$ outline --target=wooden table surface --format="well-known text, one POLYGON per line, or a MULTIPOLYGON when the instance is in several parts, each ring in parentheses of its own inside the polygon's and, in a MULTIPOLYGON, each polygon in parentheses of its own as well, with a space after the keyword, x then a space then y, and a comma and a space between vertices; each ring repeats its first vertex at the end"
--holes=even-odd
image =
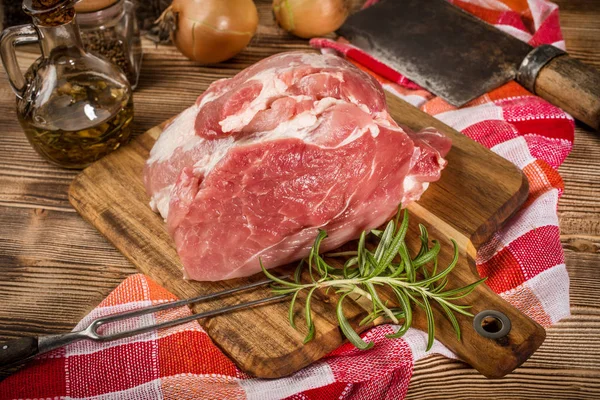
MULTIPOLYGON (((137 271, 121 254, 74 211, 67 199, 68 186, 77 172, 53 167, 41 159, 29 145, 16 120, 14 96, 2 69, 0 79, 0 339, 68 331, 126 277, 137 271)), ((600 399, 600 247, 600 135, 578 125, 573 151, 560 169, 565 185, 565 192, 559 203, 561 235, 571 282, 571 317, 549 329, 546 341, 534 356, 520 368, 502 380, 488 380, 464 364, 435 355, 417 363, 407 398, 449 399, 476 398, 527 398, 600 399)), ((250 48, 232 60, 215 68, 200 67, 186 60, 173 48, 145 43, 145 55, 140 83, 135 95, 135 133, 141 133, 188 107, 213 80, 230 75, 268 55, 284 50, 305 49, 306 41, 283 34, 274 24, 267 1, 259 5, 261 24, 250 48)), ((572 55, 600 69, 600 0, 560 0, 562 26, 568 49, 572 55)), ((23 64, 30 63, 36 56, 27 52, 19 54, 23 64)))

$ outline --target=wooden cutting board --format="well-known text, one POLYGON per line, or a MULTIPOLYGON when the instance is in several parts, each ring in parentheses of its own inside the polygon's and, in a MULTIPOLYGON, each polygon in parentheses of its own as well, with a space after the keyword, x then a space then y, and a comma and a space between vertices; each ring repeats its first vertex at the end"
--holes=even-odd
MULTIPOLYGON (((515 166, 449 127, 405 102, 389 95, 388 104, 392 116, 399 122, 416 130, 430 126, 438 128, 453 140, 453 147, 447 157, 449 162, 440 181, 432 184, 419 202, 409 206, 411 218, 409 244, 413 251, 418 248, 418 222, 426 224, 432 238, 439 239, 442 244, 439 264, 445 266, 451 258, 450 237, 458 242, 462 258, 450 277, 451 286, 465 285, 478 279, 474 261, 477 248, 489 239, 528 197, 527 179, 515 166)), ((196 282, 183 280, 180 263, 173 244, 160 217, 151 211, 141 178, 144 162, 162 129, 159 125, 134 140, 131 144, 106 157, 84 170, 72 183, 69 195, 71 203, 80 214, 112 242, 138 269, 181 298, 189 298, 265 279, 261 274, 248 278, 219 282, 196 282)), ((258 377, 271 378, 286 376, 319 359, 339 346, 343 341, 335 315, 335 297, 320 294, 312 300, 316 331, 315 339, 305 345, 301 344, 306 332, 302 311, 302 298, 297 306, 297 331, 290 326, 287 319, 287 301, 199 321, 214 341, 243 370, 258 377)), ((436 313, 436 338, 487 377, 502 377, 523 363, 541 344, 545 337, 544 329, 500 298, 485 285, 479 285, 475 292, 466 299, 475 314, 485 310, 498 310, 510 319, 512 327, 507 336, 497 339, 485 338, 474 330, 472 318, 458 316, 463 340, 458 341, 450 323, 440 313, 436 313)), ((270 295, 266 288, 195 306, 192 311, 196 312, 270 295)), ((356 324, 366 314, 359 305, 348 302, 346 313, 349 320, 356 324)), ((425 315, 415 308, 414 326, 426 329, 425 315)))

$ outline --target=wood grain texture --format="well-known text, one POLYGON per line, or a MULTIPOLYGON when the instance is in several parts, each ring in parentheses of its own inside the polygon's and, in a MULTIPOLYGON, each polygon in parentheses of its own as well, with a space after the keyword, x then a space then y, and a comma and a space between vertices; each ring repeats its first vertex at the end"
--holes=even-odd
MULTIPOLYGON (((427 226, 432 237, 440 240, 444 247, 439 257, 442 265, 447 265, 452 259, 450 237, 458 242, 463 258, 450 277, 451 286, 458 287, 467 285, 478 279, 474 261, 477 246, 490 238, 499 227, 528 197, 528 186, 524 175, 512 164, 407 103, 389 95, 388 108, 396 121, 417 130, 434 125, 452 139, 453 147, 447 157, 448 165, 439 181, 431 185, 420 202, 408 206, 413 216, 409 245, 414 252, 419 251, 418 222, 427 226)), ((72 182, 69 195, 72 205, 143 272, 181 298, 188 298, 246 284, 263 278, 262 273, 247 279, 239 279, 223 282, 198 282, 184 281, 174 246, 165 229, 163 220, 148 207, 149 199, 145 193, 142 180, 143 165, 162 128, 158 126, 152 129, 124 148, 106 157, 88 168, 72 182)), ((313 302, 316 338, 304 346, 302 342, 306 332, 293 329, 287 321, 286 302, 224 315, 201 322, 215 343, 246 372, 259 377, 268 378, 286 376, 315 361, 337 348, 342 342, 335 315, 335 299, 322 295, 313 302)), ((437 338, 487 377, 501 377, 512 371, 526 360, 543 342, 545 335, 543 328, 511 306, 482 284, 467 300, 475 314, 489 309, 503 312, 512 322, 513 329, 504 340, 493 340, 479 336, 472 327, 472 319, 458 314, 463 340, 457 341, 451 323, 443 317, 443 309, 436 314, 437 338)), ((232 304, 264 297, 268 294, 263 290, 256 293, 246 293, 220 301, 221 304, 232 304)), ((347 318, 359 322, 366 315, 358 306, 347 309, 347 318)), ((414 326, 426 329, 427 325, 424 313, 416 312, 414 326)), ((216 307, 214 303, 196 305, 193 310, 198 313, 216 307)))
MULTIPOLYGON (((14 98, 2 69, 0 70, 0 339, 67 331, 125 277, 135 271, 134 267, 108 242, 81 218, 68 203, 67 189, 75 173, 56 168, 41 160, 27 142, 16 120, 14 98), (60 238, 55 245, 58 250, 48 253, 50 239, 58 233, 60 238), (32 218, 35 211, 47 214, 45 219, 32 218), (69 243, 77 250, 72 253, 69 243)), ((565 191, 559 202, 559 218, 570 281, 572 316, 551 328, 543 345, 523 366, 504 378, 492 382, 462 363, 434 356, 417 362, 408 393, 410 400, 433 396, 452 399, 540 399, 598 399, 597 386, 600 364, 600 277, 596 269, 600 262, 600 138, 586 127, 577 126, 573 151, 559 170, 565 182, 565 191), (453 379, 439 382, 431 375, 443 370, 453 379)), ((145 53, 140 86, 135 95, 136 113, 135 132, 140 134, 186 108, 208 84, 207 80, 224 77, 222 70, 239 70, 246 64, 283 49, 307 49, 306 42, 287 35, 272 23, 268 0, 258 2, 260 18, 258 33, 248 49, 234 59, 216 68, 200 67, 186 60, 169 46, 160 46, 144 41, 145 53), (200 72, 209 79, 199 78, 200 72)), ((600 0, 553 0, 559 5, 561 25, 569 54, 600 69, 600 0)), ((29 53, 19 52, 21 60, 34 60, 29 53)))

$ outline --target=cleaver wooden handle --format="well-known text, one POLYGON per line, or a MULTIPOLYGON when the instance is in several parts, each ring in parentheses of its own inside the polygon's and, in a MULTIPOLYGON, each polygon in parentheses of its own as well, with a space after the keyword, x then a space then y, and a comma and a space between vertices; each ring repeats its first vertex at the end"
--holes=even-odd
POLYGON ((596 130, 600 130, 600 71, 565 54, 556 57, 549 61, 539 72, 535 81, 534 92, 551 103, 560 107, 577 119, 596 130))

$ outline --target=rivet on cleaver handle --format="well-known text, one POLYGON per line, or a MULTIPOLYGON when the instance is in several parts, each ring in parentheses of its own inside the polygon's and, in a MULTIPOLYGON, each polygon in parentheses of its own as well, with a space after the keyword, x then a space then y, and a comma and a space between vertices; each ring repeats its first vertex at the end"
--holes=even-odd
POLYGON ((528 86, 537 94, 568 112, 576 118, 596 129, 600 129, 600 72, 563 54, 542 54, 528 44, 484 22, 444 0, 383 0, 378 3, 350 16, 338 31, 339 34, 420 85, 456 106, 460 106, 511 80, 529 76, 528 86), (536 66, 523 61, 538 59, 537 72, 530 76, 536 66))

